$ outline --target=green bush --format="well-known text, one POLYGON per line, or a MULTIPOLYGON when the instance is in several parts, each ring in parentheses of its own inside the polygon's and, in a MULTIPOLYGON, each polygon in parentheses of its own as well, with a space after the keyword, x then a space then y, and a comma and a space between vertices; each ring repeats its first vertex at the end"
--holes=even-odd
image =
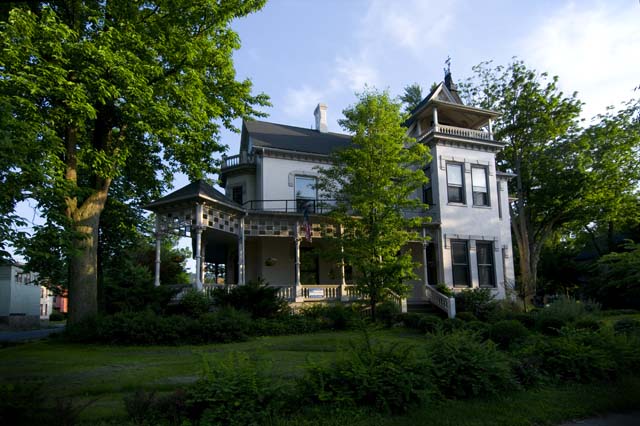
POLYGON ((449 318, 442 321, 442 328, 444 331, 451 332, 456 330, 460 330, 464 328, 465 324, 461 319, 455 318, 449 318))
POLYGON ((516 354, 515 358, 528 367, 531 371, 535 371, 555 381, 584 383, 599 380, 613 378, 617 369, 617 365, 611 354, 602 349, 586 343, 574 335, 566 335, 555 338, 547 338, 541 337, 530 339, 516 354))
POLYGON ((536 320, 535 316, 531 313, 526 313, 523 312, 519 313, 514 313, 505 319, 511 319, 515 320, 519 322, 529 330, 533 330, 536 324, 536 320))
POLYGON ((196 318, 208 312, 212 303, 208 296, 202 292, 195 289, 188 289, 179 301, 179 308, 181 314, 196 318))
POLYGON ((622 334, 632 334, 636 333, 640 334, 640 321, 634 318, 623 318, 616 321, 613 325, 613 329, 615 333, 622 334))
POLYGON ((53 311, 50 315, 49 317, 49 321, 62 321, 65 319, 65 315, 62 313, 58 311, 53 311))
POLYGON ((529 331, 519 322, 515 320, 503 320, 492 324, 489 329, 489 336, 491 340, 497 344, 500 348, 507 349, 515 343, 521 342, 529 335, 529 331))
POLYGON ((461 312, 456 315, 456 318, 466 322, 473 321, 477 321, 478 319, 473 313, 469 312, 461 312))
POLYGON ((315 319, 326 323, 327 328, 338 330, 343 330, 351 328, 358 318, 358 317, 352 308, 341 303, 337 303, 328 305, 322 304, 318 304, 307 307, 305 307, 299 311, 299 315, 303 317, 315 319))
POLYGON ((464 329, 472 332, 478 336, 481 340, 485 340, 489 339, 490 328, 490 324, 480 321, 470 321, 465 323, 464 329))
POLYGON ((260 279, 257 281, 251 281, 244 285, 235 286, 230 290, 223 288, 215 289, 212 293, 212 297, 215 305, 221 307, 230 307, 249 312, 252 318, 274 318, 290 313, 288 302, 278 297, 278 289, 274 287, 269 287, 264 280, 260 279))
POLYGON ((444 295, 448 297, 454 297, 454 293, 451 288, 443 284, 437 284, 436 287, 437 291, 444 295))
POLYGON ((474 289, 472 290, 466 290, 456 293, 455 297, 456 303, 456 309, 458 313, 469 312, 473 314, 477 319, 485 321, 488 320, 492 313, 498 306, 490 289, 474 289))
POLYGON ((560 331, 566 324, 565 320, 561 317, 556 317, 549 315, 540 315, 536 320, 536 330, 546 335, 551 336, 556 336, 560 334, 560 331))
POLYGON ((433 361, 432 378, 440 393, 447 398, 462 398, 483 397, 498 394, 504 391, 516 389, 517 385, 511 371, 509 358, 497 349, 491 341, 483 342, 473 333, 465 330, 444 334, 440 333, 433 336, 428 342, 428 352, 433 361))
POLYGON ((394 303, 390 301, 385 301, 376 306, 376 319, 384 324, 388 327, 392 326, 397 322, 399 318, 400 310, 398 306, 394 303))
POLYGON ((599 305, 589 301, 584 302, 568 297, 562 296, 544 308, 538 311, 536 315, 537 319, 552 318, 556 319, 566 324, 573 322, 583 317, 598 313, 600 309, 599 305))
POLYGON ((215 364, 209 368, 205 362, 205 373, 202 379, 187 388, 185 401, 189 418, 199 424, 208 425, 262 425, 282 408, 285 398, 281 398, 279 390, 271 384, 271 380, 265 373, 266 369, 260 368, 245 354, 232 354, 225 360, 215 364))
POLYGON ((419 322, 423 316, 422 314, 411 312, 406 313, 398 314, 398 318, 406 328, 417 330, 419 322))
POLYGON ((421 332, 430 333, 436 332, 438 330, 442 327, 443 321, 440 317, 430 314, 425 314, 427 315, 422 315, 418 322, 418 328, 421 332))
POLYGON ((592 317, 585 317, 583 318, 577 319, 573 325, 575 329, 581 330, 598 331, 600 328, 600 322, 596 319, 592 317))
POLYGON ((301 391, 311 403, 330 403, 349 406, 367 406, 386 413, 404 413, 413 405, 419 403, 428 397, 431 387, 429 378, 430 362, 425 358, 419 358, 412 347, 395 344, 384 345, 372 342, 366 332, 364 340, 361 344, 353 344, 348 352, 344 353, 338 361, 331 365, 314 365, 309 368, 305 377, 300 381, 301 391))

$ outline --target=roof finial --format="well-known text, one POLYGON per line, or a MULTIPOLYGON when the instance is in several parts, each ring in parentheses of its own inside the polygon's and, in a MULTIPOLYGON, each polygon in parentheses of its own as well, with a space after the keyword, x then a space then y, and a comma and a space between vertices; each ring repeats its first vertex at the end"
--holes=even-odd
POLYGON ((446 66, 447 66, 444 70, 445 76, 451 74, 451 59, 449 55, 448 55, 446 60, 445 61, 446 66))

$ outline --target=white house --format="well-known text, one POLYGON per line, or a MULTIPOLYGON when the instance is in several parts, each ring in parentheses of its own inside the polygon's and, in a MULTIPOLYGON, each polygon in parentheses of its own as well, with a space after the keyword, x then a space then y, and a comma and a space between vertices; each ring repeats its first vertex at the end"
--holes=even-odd
POLYGON ((39 326, 40 317, 39 302, 41 294, 41 286, 34 284, 35 276, 31 273, 25 273, 20 265, 8 263, 6 264, 0 264, 0 322, 7 324, 12 327, 23 328, 35 327, 39 326))
MULTIPOLYGON (((260 277, 273 286, 280 287, 282 296, 298 302, 317 300, 347 300, 354 297, 350 287, 351 271, 319 257, 314 248, 324 245, 324 239, 341 231, 322 214, 331 209, 331 200, 325 200, 315 187, 318 167, 329 166, 329 155, 333 150, 350 144, 350 135, 328 132, 325 105, 319 104, 315 111, 316 125, 314 130, 262 121, 244 121, 239 155, 223 158, 221 177, 224 194, 202 181, 195 182, 149 205, 148 209, 156 212, 158 237, 167 232, 191 233, 196 261, 196 287, 202 287, 206 271, 226 270, 225 282, 242 284, 260 277), (311 242, 304 236, 304 205, 310 206, 311 242)), ((463 105, 449 74, 414 110, 406 123, 408 134, 430 147, 432 161, 425 171, 431 182, 414 196, 422 198, 430 207, 427 213, 433 220, 421 230, 430 242, 413 242, 408 248, 421 266, 418 272, 420 280, 413 282, 409 303, 432 302, 453 314, 449 299, 437 292, 433 285, 444 284, 455 291, 481 287, 491 289, 498 298, 505 298, 505 288, 514 280, 507 186, 510 175, 496 170, 495 156, 505 145, 493 138, 491 123, 498 113, 463 105)), ((159 257, 158 253, 156 282, 159 286, 159 257)))

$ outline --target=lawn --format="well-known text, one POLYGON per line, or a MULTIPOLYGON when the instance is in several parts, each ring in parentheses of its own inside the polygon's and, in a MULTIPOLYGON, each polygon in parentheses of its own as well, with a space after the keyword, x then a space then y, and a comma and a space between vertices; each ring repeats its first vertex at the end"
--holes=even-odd
MULTIPOLYGON (((11 383, 27 380, 42 380, 47 391, 58 395, 72 397, 77 403, 96 399, 82 414, 80 418, 95 424, 101 420, 119 423, 124 414, 123 396, 137 389, 153 390, 163 392, 196 380, 202 371, 203 361, 214 362, 233 352, 247 353, 271 371, 275 380, 292 380, 301 375, 309 362, 329 361, 335 358, 339 350, 361 336, 359 332, 330 332, 304 335, 256 338, 242 343, 171 347, 126 347, 71 344, 53 340, 8 347, 0 350, 0 381, 11 383)), ((416 424, 451 425, 517 425, 554 424, 566 419, 587 416, 608 411, 640 407, 640 379, 629 379, 615 385, 580 385, 558 388, 545 388, 512 394, 498 399, 467 401, 447 401, 416 408, 410 416, 388 417, 362 412, 326 410, 302 410, 303 417, 275 423, 284 425, 313 424, 411 425, 416 424)), ((426 340, 419 334, 400 328, 372 332, 375 339, 390 342, 402 342, 420 345, 426 340)))

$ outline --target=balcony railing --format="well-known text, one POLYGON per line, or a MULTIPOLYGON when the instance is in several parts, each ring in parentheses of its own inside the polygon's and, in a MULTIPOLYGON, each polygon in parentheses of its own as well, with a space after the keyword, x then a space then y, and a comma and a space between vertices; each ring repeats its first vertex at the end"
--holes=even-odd
POLYGON ((222 158, 222 163, 221 168, 224 169, 235 167, 246 164, 255 164, 255 159, 254 155, 251 155, 245 152, 241 152, 239 155, 229 156, 230 157, 224 156, 222 158))
POLYGON ((481 130, 471 129, 452 126, 439 124, 438 126, 430 128, 427 131, 421 139, 426 137, 434 132, 457 137, 462 137, 472 139, 477 139, 485 141, 494 141, 493 134, 489 132, 481 130))
POLYGON ((322 214, 327 213, 335 209, 336 201, 329 199, 319 199, 315 200, 309 199, 292 199, 288 200, 251 200, 244 203, 243 207, 250 211, 280 212, 285 213, 304 213, 306 209, 309 214, 322 214))

